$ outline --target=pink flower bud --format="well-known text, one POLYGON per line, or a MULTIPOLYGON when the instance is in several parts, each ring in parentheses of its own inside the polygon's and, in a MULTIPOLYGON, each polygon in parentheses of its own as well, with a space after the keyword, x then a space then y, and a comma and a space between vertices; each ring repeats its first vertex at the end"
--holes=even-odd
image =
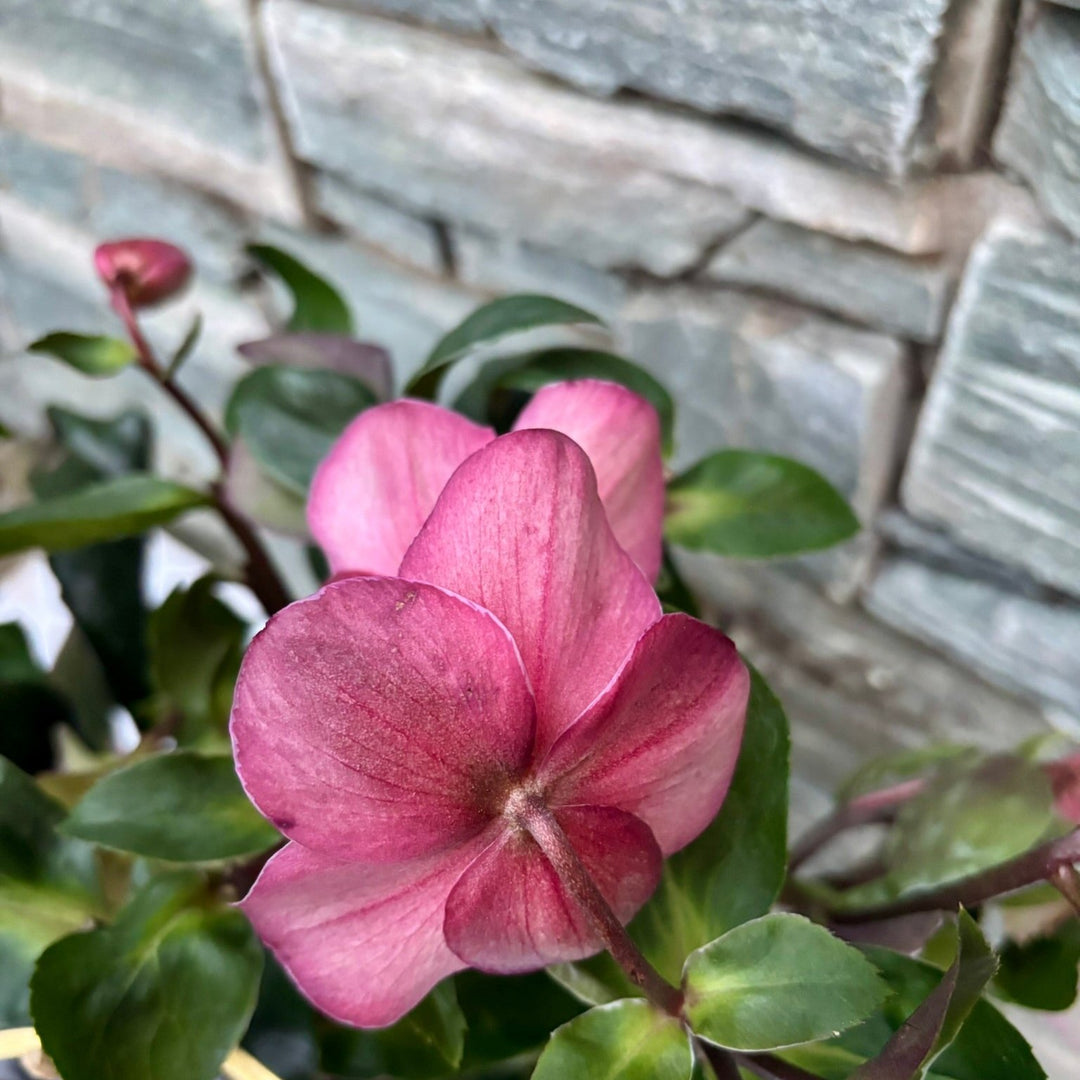
POLYGON ((95 250, 94 261, 99 275, 111 291, 121 290, 131 307, 150 306, 173 296, 183 288, 191 274, 192 264, 183 250, 161 240, 133 238, 102 244, 95 250))

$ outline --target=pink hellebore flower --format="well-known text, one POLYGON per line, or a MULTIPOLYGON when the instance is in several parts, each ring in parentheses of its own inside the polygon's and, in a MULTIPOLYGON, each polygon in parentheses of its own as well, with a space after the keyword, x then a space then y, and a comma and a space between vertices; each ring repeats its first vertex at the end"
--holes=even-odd
MULTIPOLYGON (((382 405, 364 412, 348 427, 315 474, 308 501, 308 522, 313 536, 323 549, 335 574, 351 572, 393 574, 451 475, 468 456, 495 438, 495 432, 440 406, 406 399, 382 405)), ((514 430, 547 428, 568 435, 586 451, 596 472, 600 495, 616 538, 651 581, 660 569, 664 489, 659 418, 650 402, 617 384, 596 380, 578 380, 543 387, 520 414, 514 430)))
POLYGON ((1056 810, 1065 819, 1080 826, 1080 752, 1054 762, 1048 763, 1045 767, 1053 788, 1056 810))
POLYGON ((444 977, 467 966, 508 974, 581 958, 601 949, 599 933, 572 898, 535 837, 567 839, 618 918, 626 922, 658 884, 662 859, 697 836, 721 806, 739 753, 749 678, 729 638, 684 614, 663 615, 650 583, 616 541, 598 494, 594 469, 577 443, 551 430, 524 430, 493 440, 458 467, 401 563, 399 576, 343 578, 275 615, 250 646, 240 672, 230 725, 239 773, 250 798, 292 841, 271 859, 242 905, 258 932, 318 1009, 343 1022, 371 1028, 393 1023, 444 977))
POLYGON ((149 306, 169 298, 182 289, 189 279, 192 269, 190 261, 182 249, 163 241, 145 238, 132 238, 101 244, 94 252, 94 262, 99 275, 112 292, 121 292, 132 308, 149 306))

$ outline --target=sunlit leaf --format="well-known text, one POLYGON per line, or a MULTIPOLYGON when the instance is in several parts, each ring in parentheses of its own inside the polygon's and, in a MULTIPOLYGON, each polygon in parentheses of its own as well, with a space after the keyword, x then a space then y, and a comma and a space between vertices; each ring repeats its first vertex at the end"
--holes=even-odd
POLYGON ((253 243, 246 251, 262 265, 276 274, 292 295, 294 307, 287 326, 290 331, 313 331, 350 335, 353 331, 352 316, 345 301, 336 289, 293 256, 271 245, 253 243))
POLYGON ((132 345, 126 341, 112 337, 66 332, 53 332, 35 341, 27 347, 30 352, 48 355, 60 360, 84 374, 95 376, 108 376, 116 374, 136 360, 137 355, 132 345))

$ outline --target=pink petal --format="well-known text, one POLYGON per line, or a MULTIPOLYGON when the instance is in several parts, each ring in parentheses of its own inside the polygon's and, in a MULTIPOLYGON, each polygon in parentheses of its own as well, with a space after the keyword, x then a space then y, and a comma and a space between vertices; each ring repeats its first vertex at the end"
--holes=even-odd
POLYGON ((659 416, 649 401, 616 383, 585 379, 549 385, 539 390, 517 419, 514 430, 546 428, 567 434, 585 450, 596 472, 599 493, 615 536, 650 580, 655 580, 661 565, 662 526, 665 496, 659 416))
POLYGON ((660 606, 648 582, 614 538, 596 491, 595 476, 585 453, 567 437, 554 432, 533 430, 502 436, 469 458, 450 479, 428 521, 402 561, 401 576, 439 584, 471 599, 493 613, 511 632, 521 651, 537 703, 537 746, 542 753, 612 679, 642 632, 660 617, 660 606))
POLYGON ((308 522, 312 534, 323 549, 333 571, 394 575, 410 543, 419 531, 452 473, 467 457, 493 439, 495 433, 437 405, 419 401, 403 400, 377 406, 362 413, 350 424, 319 467, 312 482, 308 504, 308 522))
POLYGON ((741 744, 749 690, 749 676, 731 640, 718 631, 686 615, 666 615, 643 635, 625 668, 599 700, 556 743, 540 771, 541 782, 549 784, 549 805, 586 803, 616 806, 646 821, 666 856, 679 849, 699 834, 718 812, 728 789, 741 744))
POLYGON ((505 629, 488 613, 440 589, 396 579, 350 578, 325 586, 317 595, 281 610, 253 641, 243 661, 234 699, 231 727, 238 772, 251 799, 288 837, 316 850, 343 858, 395 861, 447 849, 479 831, 499 811, 510 780, 522 772, 531 754, 534 708, 517 651, 505 629))
POLYGON ((376 866, 338 862, 292 842, 269 861, 241 906, 259 934, 313 1005, 338 1021, 364 1027, 390 1025, 418 1003, 439 980, 465 966, 445 945, 442 929, 446 897, 461 873, 490 838, 480 837, 453 851, 406 862, 376 866))
MULTIPOLYGON (((595 929, 564 889, 553 868, 529 835, 507 827, 503 836, 476 859, 462 875, 448 897, 444 928, 447 944, 464 963, 490 972, 513 973, 583 958, 604 947, 595 929)), ((564 807, 554 814, 577 853, 619 919, 625 923, 636 913, 656 888, 662 868, 662 856, 648 828, 635 817, 609 807, 564 807)))

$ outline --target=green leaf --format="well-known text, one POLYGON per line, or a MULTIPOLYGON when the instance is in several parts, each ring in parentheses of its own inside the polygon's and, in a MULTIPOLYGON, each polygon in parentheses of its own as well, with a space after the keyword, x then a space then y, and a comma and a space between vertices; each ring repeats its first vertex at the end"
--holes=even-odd
POLYGON ((630 928, 651 963, 669 980, 677 980, 687 955, 735 926, 767 913, 779 893, 786 872, 787 798, 790 745, 787 719, 780 703, 757 671, 751 668, 751 692, 743 741, 733 781, 718 816, 696 840, 667 860, 660 886, 630 928))
POLYGON ((883 789, 905 781, 932 773, 947 762, 960 762, 971 764, 986 756, 976 748, 957 744, 935 744, 927 747, 898 751, 875 758, 861 766, 838 787, 836 795, 839 801, 847 801, 867 793, 883 789))
POLYGON ((601 320, 590 312, 555 298, 540 295, 520 294, 501 298, 482 306, 439 340, 420 369, 410 380, 405 393, 411 396, 432 399, 436 397, 447 367, 476 347, 492 343, 511 334, 553 325, 602 324, 601 320))
POLYGON ((638 365, 623 357, 602 351, 578 348, 557 348, 502 358, 484 365, 470 384, 456 399, 454 408, 478 422, 489 420, 488 403, 492 392, 499 388, 532 393, 551 383, 586 378, 600 379, 621 384, 650 402, 656 409, 660 419, 664 454, 671 453, 674 419, 674 401, 660 382, 638 365))
POLYGON ((179 751, 148 758, 106 775, 77 803, 60 829, 66 835, 153 858, 182 862, 214 861, 264 851, 280 840, 279 833, 258 814, 244 793, 230 758, 203 756, 190 751, 179 751))
POLYGON ((323 1019, 303 997, 287 974, 268 951, 264 951, 264 965, 256 1007, 242 1043, 243 1048, 281 1080, 310 1080, 318 1072, 320 1051, 316 1034, 316 1025, 322 1026, 323 1019))
POLYGON ((31 1010, 43 1046, 67 1080, 211 1080, 244 1031, 255 1004, 263 954, 245 917, 237 911, 214 905, 207 896, 205 885, 198 874, 183 872, 157 876, 129 902, 112 926, 66 937, 49 947, 40 957, 31 984, 31 1010))
POLYGON ((180 743, 192 743, 208 735, 223 734, 227 726, 234 685, 239 668, 246 628, 245 623, 225 604, 212 593, 217 579, 207 575, 188 588, 178 587, 150 617, 148 631, 151 681, 158 698, 157 703, 160 711, 173 710, 179 714, 176 734, 180 743))
POLYGON ((469 969, 455 976, 458 998, 467 1023, 466 1041, 462 1067, 467 1070, 517 1057, 537 1049, 545 1043, 552 1030, 582 1012, 582 1007, 542 972, 516 976, 496 976, 469 969))
POLYGON ((380 1030, 360 1030, 338 1027, 323 1036, 322 1069, 327 1072, 350 1077, 371 1077, 390 1076, 413 1080, 440 1077, 457 1070, 463 1056, 466 1028, 466 1022, 458 1003, 454 981, 449 978, 435 987, 422 1002, 394 1025, 380 1030))
MULTIPOLYGON (((132 709, 148 695, 146 639, 147 616, 142 597, 144 538, 130 537, 52 555, 49 562, 61 585, 62 597, 98 658, 111 691, 118 702, 132 709)), ((36 474, 32 480, 34 494, 40 499, 71 495, 88 484, 147 469, 150 461, 152 430, 146 415, 131 410, 104 421, 53 407, 48 411, 53 430, 68 454, 61 467, 48 474, 36 474)), ((108 747, 108 730, 87 730, 84 724, 79 731, 94 750, 108 747)))
POLYGON ((682 577, 672 558, 669 546, 664 543, 662 551, 662 564, 655 586, 657 594, 666 613, 683 612, 700 619, 700 607, 694 595, 682 577))
POLYGON ((686 1015, 695 1033, 719 1045, 736 1050, 761 1051, 822 1039, 859 1023, 881 1005, 888 991, 872 966, 860 952, 803 917, 790 914, 770 914, 737 927, 689 956, 685 967, 686 1015))
POLYGON ((60 725, 74 721, 74 714, 64 697, 49 685, 46 676, 36 665, 21 627, 15 623, 0 624, 0 754, 27 772, 34 773, 51 768, 54 759, 53 744, 54 730, 60 725))
POLYGON ((88 335, 70 332, 53 332, 35 341, 28 346, 28 351, 51 356, 64 362, 82 373, 93 376, 109 376, 118 373, 137 359, 137 353, 131 344, 123 340, 105 336, 88 335))
POLYGON ((325 280, 317 275, 293 256, 275 247, 263 244, 248 245, 247 252, 265 267, 276 274, 292 294, 294 309, 286 327, 291 331, 315 331, 350 335, 353 331, 353 320, 347 305, 339 292, 325 280))
POLYGON ((5 759, 0 758, 0 1026, 25 1024, 29 1019, 28 985, 33 966, 41 951, 57 938, 83 926, 98 909, 99 899, 93 852, 87 844, 60 836, 55 829, 64 816, 63 808, 46 796, 32 779, 5 759))
POLYGON ((890 836, 887 857, 890 866, 889 883, 899 891, 928 887, 976 873, 1022 853, 1041 840, 1055 825, 1052 788, 1043 768, 1018 758, 998 757, 971 768, 961 761, 942 769, 920 794, 902 807, 890 836))
POLYGON ((686 1032, 678 1021, 658 1011, 642 999, 629 999, 594 1008, 556 1030, 541 1055, 532 1076, 534 1080, 691 1080, 694 1063, 692 1048, 686 1032))
POLYGON ((165 373, 165 382, 170 381, 177 375, 180 369, 193 352, 201 335, 203 324, 202 313, 196 313, 184 337, 168 362, 165 373))
POLYGON ((1000 966, 995 983, 995 991, 1006 999, 1029 1008, 1051 1011, 1061 1011, 1069 1008, 1077 999, 1080 958, 1080 921, 1071 919, 1053 933, 1037 937, 1021 944, 1010 942, 1002 949, 1000 966))
MULTIPOLYGON (((879 971, 892 993, 883 1006, 868 1021, 826 1042, 782 1052, 783 1058, 828 1080, 846 1080, 856 1067, 880 1054, 892 1036, 940 984, 944 973, 928 964, 878 947, 864 947, 863 952, 879 971)), ((1047 1080, 1024 1038, 986 1000, 978 1000, 950 1046, 933 1062, 924 1080, 1047 1080)))
POLYGON ((353 377, 326 370, 301 369, 269 365, 255 369, 238 382, 226 408, 225 421, 230 434, 242 438, 247 448, 270 477, 298 495, 305 495, 316 468, 348 423, 359 413, 376 403, 375 395, 367 384, 353 377))
POLYGON ((792 555, 829 547, 850 538, 859 530, 859 523, 843 496, 815 470, 787 458, 745 450, 723 450, 706 458, 669 483, 665 535, 670 542, 695 550, 705 550, 728 557, 757 558, 792 555))
POLYGON ((958 921, 956 959, 939 984, 895 1032, 878 1055, 855 1070, 849 1080, 919 1080, 925 1063, 937 1056, 956 1038, 997 967, 997 959, 977 925, 965 911, 961 910, 958 921))
POLYGON ((138 534, 154 526, 166 524, 185 511, 210 504, 206 496, 189 488, 147 475, 130 475, 83 488, 75 494, 42 500, 24 505, 0 515, 0 556, 35 547, 42 547, 49 551, 70 550, 84 545, 138 534))

